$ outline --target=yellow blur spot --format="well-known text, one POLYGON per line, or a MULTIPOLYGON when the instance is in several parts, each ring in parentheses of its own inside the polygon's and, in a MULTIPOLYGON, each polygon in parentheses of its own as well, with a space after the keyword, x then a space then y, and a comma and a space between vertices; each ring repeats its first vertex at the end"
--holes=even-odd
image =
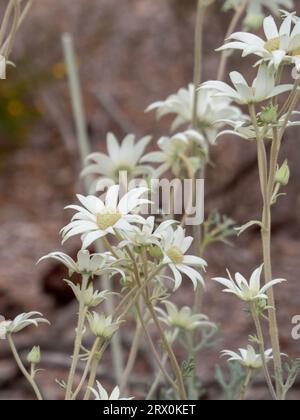
POLYGON ((8 106, 7 109, 9 114, 14 117, 17 117, 23 114, 24 110, 24 105, 19 101, 15 100, 8 102, 8 106))
POLYGON ((62 62, 58 62, 53 65, 51 71, 54 78, 58 79, 62 79, 65 77, 66 73, 66 68, 65 63, 61 61, 62 62))

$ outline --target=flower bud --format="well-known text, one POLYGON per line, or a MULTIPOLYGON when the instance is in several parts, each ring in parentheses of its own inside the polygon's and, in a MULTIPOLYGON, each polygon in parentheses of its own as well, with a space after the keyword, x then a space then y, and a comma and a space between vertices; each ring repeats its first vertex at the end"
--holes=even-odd
POLYGON ((259 14, 248 14, 245 19, 244 22, 244 27, 248 30, 254 30, 259 29, 262 25, 264 18, 264 16, 259 14))
POLYGON ((263 108, 259 116, 259 119, 261 123, 266 124, 273 124, 277 123, 278 119, 278 105, 274 106, 275 105, 271 104, 263 108))
POLYGON ((285 186, 289 183, 290 173, 289 165, 287 160, 285 160, 281 167, 277 170, 276 175, 275 181, 280 184, 280 185, 285 186))
POLYGON ((28 353, 27 357, 27 361, 32 364, 39 364, 41 360, 41 356, 40 347, 38 346, 34 346, 30 352, 28 353))
POLYGON ((155 245, 151 245, 153 246, 149 246, 149 253, 153 258, 162 259, 163 255, 162 251, 159 246, 155 245))

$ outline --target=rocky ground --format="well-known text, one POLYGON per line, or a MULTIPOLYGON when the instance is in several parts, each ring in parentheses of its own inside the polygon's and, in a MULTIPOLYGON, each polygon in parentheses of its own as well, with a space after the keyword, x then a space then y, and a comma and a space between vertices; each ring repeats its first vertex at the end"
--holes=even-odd
MULTIPOLYGON (((104 149, 105 133, 111 130, 121 135, 122 131, 112 114, 114 106, 120 111, 119 123, 139 134, 154 133, 155 139, 166 133, 169 121, 155 122, 152 115, 145 115, 143 111, 149 103, 165 97, 191 81, 193 65, 193 40, 194 0, 168 0, 157 2, 146 0, 73 0, 71 7, 67 0, 45 0, 36 4, 19 37, 15 52, 17 68, 8 75, 25 84, 31 93, 25 96, 25 104, 36 108, 38 113, 20 141, 10 144, 9 136, 2 134, 0 140, 5 146, 5 155, 0 158, 0 312, 9 317, 21 312, 34 309, 42 312, 52 321, 52 334, 43 329, 39 334, 33 330, 18 339, 19 348, 24 351, 39 340, 43 347, 45 366, 51 368, 51 375, 40 374, 40 382, 48 399, 59 398, 60 392, 55 385, 55 378, 65 377, 72 334, 72 325, 75 321, 71 296, 61 281, 65 271, 52 263, 36 266, 36 260, 50 251, 60 249, 59 230, 67 220, 63 207, 73 201, 74 193, 82 188, 76 177, 79 168, 59 38, 64 30, 74 34, 83 85, 89 130, 93 149, 104 149)), ((300 176, 298 130, 292 128, 285 139, 284 154, 289 160, 292 172, 292 180, 285 196, 274 211, 274 235, 273 244, 274 274, 288 279, 288 285, 277 289, 281 335, 283 351, 294 357, 299 356, 299 343, 291 338, 291 318, 300 312, 299 282, 300 266, 300 187, 298 181, 300 176)), ((217 208, 241 224, 259 217, 261 202, 257 181, 255 145, 235 139, 228 138, 221 141, 212 153, 215 166, 208 171, 206 185, 206 210, 217 208)), ((220 288, 208 281, 204 304, 204 312, 221 326, 221 340, 216 349, 205 352, 199 371, 208 390, 206 398, 218 398, 220 394, 214 382, 214 366, 221 349, 244 346, 247 334, 251 333, 251 324, 241 306, 231 297, 220 293, 220 288)), ((261 250, 258 232, 252 231, 235 240, 232 247, 219 245, 211 249, 206 257, 209 262, 207 277, 225 274, 225 267, 247 273, 261 263, 261 250)), ((219 56, 213 50, 221 44, 230 17, 219 14, 220 2, 216 3, 207 17, 205 28, 205 59, 203 63, 205 79, 214 78, 219 56)), ((11 360, 4 341, 0 347, 0 399, 30 398, 31 394, 11 360)), ((132 392, 141 397, 145 374, 152 367, 152 361, 142 349, 132 380, 132 392)), ((193 293, 188 285, 179 293, 178 303, 189 304, 193 293)), ((250 397, 263 399, 268 397, 259 382, 250 397)), ((113 383, 109 370, 102 369, 101 374, 107 384, 113 383)), ((236 56, 230 60, 230 69, 240 68, 240 58, 236 56)), ((122 337, 124 348, 128 348, 131 336, 127 332, 122 337)), ((67 245, 67 251, 76 254, 76 241, 67 245)), ((290 398, 299 399, 300 389, 296 389, 290 398)), ((250 74, 249 66, 245 63, 244 71, 250 74)))

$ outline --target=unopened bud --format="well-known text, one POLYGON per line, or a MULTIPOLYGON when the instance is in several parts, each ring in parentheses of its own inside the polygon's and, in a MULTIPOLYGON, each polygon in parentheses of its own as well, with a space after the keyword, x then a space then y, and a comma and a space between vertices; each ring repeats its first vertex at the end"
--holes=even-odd
POLYGON ((277 123, 278 119, 278 105, 275 105, 271 104, 263 108, 259 116, 259 119, 261 123, 266 124, 273 124, 277 123))
POLYGON ((164 256, 163 255, 162 251, 160 247, 156 245, 153 245, 149 247, 149 253, 153 258, 157 258, 160 259, 164 256))
POLYGON ((27 357, 27 361, 32 364, 39 364, 41 360, 41 356, 40 347, 38 346, 34 346, 30 352, 28 353, 27 357))
POLYGON ((287 160, 285 160, 281 167, 277 170, 276 175, 275 181, 283 186, 285 186, 289 183, 290 173, 289 165, 287 160))

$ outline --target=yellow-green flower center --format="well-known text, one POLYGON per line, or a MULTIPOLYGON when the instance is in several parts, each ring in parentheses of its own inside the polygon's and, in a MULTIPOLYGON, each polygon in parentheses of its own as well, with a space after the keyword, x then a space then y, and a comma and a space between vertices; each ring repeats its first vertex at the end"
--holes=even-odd
POLYGON ((293 48, 295 49, 289 51, 288 54, 289 55, 294 57, 299 56, 300 56, 300 46, 296 48, 293 48))
POLYGON ((183 262, 184 256, 180 249, 177 247, 176 246, 172 246, 167 252, 168 257, 171 259, 174 264, 180 264, 183 262))
POLYGON ((280 47, 280 38, 278 37, 274 38, 273 38, 267 41, 264 48, 271 53, 272 52, 278 50, 280 47))
POLYGON ((106 210, 106 211, 102 213, 98 213, 96 217, 97 217, 97 224, 99 228, 99 229, 104 230, 115 225, 121 218, 122 217, 121 213, 117 212, 111 212, 106 210))

